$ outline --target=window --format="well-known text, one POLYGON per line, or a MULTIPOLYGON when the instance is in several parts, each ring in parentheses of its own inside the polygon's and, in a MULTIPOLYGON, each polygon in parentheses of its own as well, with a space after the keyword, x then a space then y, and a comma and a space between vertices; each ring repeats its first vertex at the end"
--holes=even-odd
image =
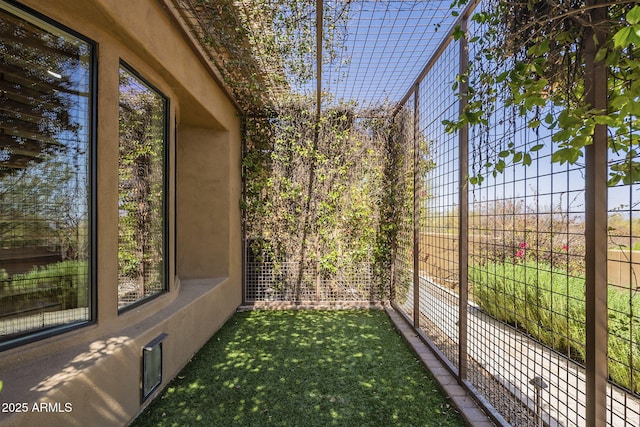
POLYGON ((71 32, 0 1, 0 154, 0 346, 4 347, 47 331, 53 333, 91 320, 92 303, 91 268, 91 208, 90 197, 93 130, 94 47, 92 43, 71 32))
POLYGON ((118 241, 119 282, 118 293, 118 308, 124 308, 166 290, 166 232, 167 228, 166 213, 166 177, 165 173, 167 124, 167 99, 145 82, 124 63, 120 69, 119 122, 119 171, 118 192, 119 196, 118 241))

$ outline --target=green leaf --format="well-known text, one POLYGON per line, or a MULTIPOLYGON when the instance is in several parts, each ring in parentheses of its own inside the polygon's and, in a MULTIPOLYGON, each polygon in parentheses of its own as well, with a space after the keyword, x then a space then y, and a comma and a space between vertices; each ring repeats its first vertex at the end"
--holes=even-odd
POLYGON ((533 152, 537 152, 538 151, 544 147, 544 144, 538 144, 531 147, 529 151, 533 152))
POLYGON ((595 60, 597 62, 603 61, 606 57, 608 52, 608 50, 606 47, 602 47, 604 48, 599 49, 596 55, 595 60))
POLYGON ((513 159, 514 163, 518 163, 522 160, 523 156, 523 152, 516 152, 514 155, 513 159))
POLYGON ((640 23, 640 6, 636 5, 627 13, 626 18, 629 23, 633 25, 638 24, 640 23))
POLYGON ((509 74, 509 71, 505 71, 501 73, 496 77, 496 82, 499 83, 501 83, 505 81, 509 74))
POLYGON ((555 122, 554 121, 553 115, 550 113, 546 115, 544 121, 549 125, 550 125, 555 122))
POLYGON ((566 163, 575 164, 582 155, 581 150, 571 147, 567 147, 558 150, 552 154, 551 161, 554 163, 558 163, 562 164, 566 163))
POLYGON ((615 118, 608 116, 604 115, 606 116, 594 116, 594 120, 596 124, 606 125, 610 126, 614 126, 616 121, 615 118))
POLYGON ((566 141, 570 139, 572 135, 571 131, 567 129, 562 129, 555 133, 552 137, 552 141, 557 142, 566 141))
POLYGON ((627 104, 628 109, 631 114, 636 116, 640 116, 640 103, 636 102, 632 102, 632 103, 627 104))
POLYGON ((632 26, 632 33, 631 31, 629 42, 639 46, 640 42, 640 24, 636 24, 632 26))
POLYGON ((617 95, 619 96, 614 96, 610 99, 609 103, 611 108, 615 110, 619 110, 623 108, 626 104, 628 104, 631 100, 628 96, 624 95, 617 95))
POLYGON ((453 33, 452 33, 454 40, 456 40, 457 41, 465 38, 465 33, 458 24, 454 29, 453 33))
POLYGON ((631 27, 624 27, 618 31, 613 37, 614 43, 614 47, 618 48, 622 48, 626 47, 629 43, 630 38, 633 31, 631 27))
POLYGON ((524 166, 528 166, 532 164, 532 159, 530 154, 529 153, 525 153, 522 162, 524 166))

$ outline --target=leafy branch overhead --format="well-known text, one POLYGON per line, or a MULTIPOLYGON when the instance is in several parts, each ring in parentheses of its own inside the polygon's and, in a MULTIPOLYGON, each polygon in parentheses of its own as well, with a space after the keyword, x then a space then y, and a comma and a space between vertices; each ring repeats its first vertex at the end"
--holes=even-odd
MULTIPOLYGON (((281 105, 288 106, 293 87, 302 87, 315 79, 316 43, 316 0, 177 0, 184 20, 194 35, 207 50, 210 60, 215 66, 226 89, 238 103, 243 114, 249 116, 270 115, 281 105)), ((337 12, 326 5, 323 22, 324 30, 322 35, 323 63, 332 63, 340 59, 347 33, 346 28, 351 2, 345 2, 337 5, 337 12)))
MULTIPOLYGON (((560 164, 580 162, 585 146, 590 144, 597 125, 608 126, 610 156, 609 185, 628 184, 640 181, 640 162, 637 149, 640 126, 640 8, 636 1, 625 0, 590 6, 585 1, 569 2, 557 0, 497 1, 491 0, 484 3, 484 8, 471 16, 467 35, 458 26, 454 32, 455 39, 468 38, 470 55, 470 72, 458 76, 453 86, 460 97, 467 95, 467 106, 457 119, 443 121, 448 132, 455 132, 467 125, 487 130, 499 108, 510 108, 516 117, 524 118, 532 132, 550 134, 552 146, 551 161, 560 164), (605 111, 587 104, 585 91, 586 51, 591 38, 598 41, 593 34, 602 34, 601 43, 597 45, 596 63, 608 67, 608 107, 605 111), (605 19, 594 24, 593 16, 599 8, 606 8, 605 19), (468 84, 468 91, 463 94, 460 90, 463 82, 468 84)), ((481 184, 487 174, 496 175, 503 172, 508 165, 531 165, 534 153, 545 147, 537 139, 523 147, 508 140, 500 142, 481 133, 481 142, 477 148, 484 155, 482 167, 470 176, 470 184, 481 184)), ((465 5, 469 0, 457 0, 451 7, 465 5)))

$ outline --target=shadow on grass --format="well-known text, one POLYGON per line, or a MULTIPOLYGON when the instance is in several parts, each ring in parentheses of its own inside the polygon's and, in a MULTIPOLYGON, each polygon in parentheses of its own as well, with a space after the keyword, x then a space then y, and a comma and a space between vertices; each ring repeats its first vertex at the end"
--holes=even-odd
POLYGON ((463 426, 464 422, 432 377, 398 334, 385 312, 377 310, 357 310, 353 311, 257 311, 237 313, 223 327, 197 354, 192 361, 136 421, 132 426, 221 426, 238 425, 321 426, 334 425, 357 426, 463 426))

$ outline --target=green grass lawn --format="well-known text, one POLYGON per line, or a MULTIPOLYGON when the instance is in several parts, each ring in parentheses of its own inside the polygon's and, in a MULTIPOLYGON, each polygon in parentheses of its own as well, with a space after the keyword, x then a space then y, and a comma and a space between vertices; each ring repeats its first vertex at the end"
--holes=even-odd
POLYGON ((178 376, 135 422, 132 426, 255 426, 270 425, 302 427, 335 425, 352 426, 464 426, 464 422, 434 379, 397 332, 385 312, 378 310, 355 310, 351 311, 256 311, 236 313, 199 352, 178 376))

